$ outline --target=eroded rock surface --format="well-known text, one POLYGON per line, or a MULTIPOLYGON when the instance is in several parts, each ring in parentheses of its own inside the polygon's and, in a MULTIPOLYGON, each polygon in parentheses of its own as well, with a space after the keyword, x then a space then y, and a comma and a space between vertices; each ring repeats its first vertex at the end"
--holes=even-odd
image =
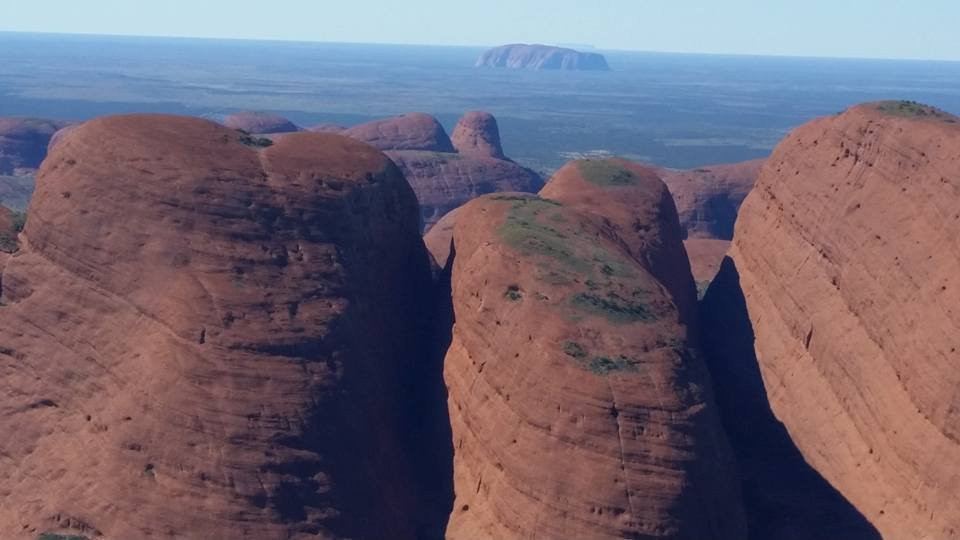
MULTIPOLYGON (((960 393, 960 234, 960 119, 934 109, 909 102, 882 102, 855 107, 838 116, 816 120, 794 131, 775 150, 740 212, 729 260, 707 295, 706 324, 721 404, 736 413, 746 394, 758 394, 769 407, 804 460, 856 510, 816 507, 818 497, 777 466, 774 480, 753 465, 749 455, 772 455, 749 447, 765 443, 746 435, 746 458, 740 464, 753 484, 768 488, 746 493, 754 512, 778 512, 803 522, 792 529, 761 521, 771 533, 762 538, 799 538, 804 530, 825 538, 955 538, 960 536, 960 393), (754 390, 742 393, 726 383, 742 384, 753 370, 754 390)), ((727 416, 733 433, 757 431, 748 414, 727 416)))
POLYGON ((459 121, 454 131, 452 138, 453 145, 460 154, 486 156, 506 160, 501 143, 499 130, 497 122, 492 114, 482 111, 473 111, 465 114, 459 121))
POLYGON ((416 150, 438 152, 455 152, 454 148, 442 125, 433 117, 424 113, 410 113, 401 116, 379 120, 346 129, 343 134, 362 141, 382 150, 416 150))
POLYGON ((696 292, 682 238, 674 202, 669 191, 654 169, 619 158, 597 160, 576 160, 567 164, 554 175, 540 192, 541 196, 572 206, 592 216, 600 229, 622 242, 630 255, 667 288, 685 323, 692 324, 696 314, 696 292))
POLYGON ((731 539, 746 536, 731 456, 713 407, 709 379, 670 294, 634 257, 628 240, 598 223, 596 216, 559 202, 524 194, 495 194, 475 199, 457 211, 453 235, 455 255, 449 268, 455 324, 444 368, 453 438, 455 499, 446 536, 451 539, 552 538, 610 539, 638 538, 731 539))
POLYGON ((475 197, 488 193, 509 191, 536 192, 544 183, 538 174, 511 161, 491 157, 432 152, 401 150, 397 151, 387 150, 387 154, 400 168, 418 196, 425 231, 429 231, 432 226, 447 213, 475 197))
POLYGON ((418 364, 420 303, 430 276, 418 226, 415 196, 396 167, 377 149, 338 135, 301 133, 284 137, 268 148, 250 147, 242 133, 194 118, 141 115, 94 119, 70 132, 42 165, 21 248, 3 269, 0 316, 0 432, 17 436, 0 438, 0 527, 5 538, 34 538, 44 531, 110 538, 416 538, 416 488, 405 455, 405 380, 418 364))

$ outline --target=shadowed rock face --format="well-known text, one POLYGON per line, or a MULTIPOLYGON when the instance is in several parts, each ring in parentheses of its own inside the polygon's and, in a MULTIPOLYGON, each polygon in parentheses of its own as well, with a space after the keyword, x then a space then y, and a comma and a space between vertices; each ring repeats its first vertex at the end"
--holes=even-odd
POLYGON ((740 163, 710 166, 689 170, 658 169, 658 174, 668 186, 675 200, 681 224, 686 238, 710 238, 731 240, 738 211, 743 201, 754 185, 764 163, 762 159, 740 163))
POLYGON ((18 436, 0 438, 0 529, 33 538, 45 531, 123 538, 384 538, 415 538, 416 490, 405 454, 406 380, 419 363, 421 299, 431 278, 418 228, 415 196, 395 166, 378 150, 337 135, 303 133, 286 136, 265 150, 246 146, 243 134, 200 119, 143 115, 96 119, 76 128, 57 145, 40 170, 21 247, 3 271, 0 318, 0 432, 18 436))
POLYGON ((295 132, 299 131, 299 128, 289 120, 281 116, 273 114, 261 112, 247 112, 234 113, 224 120, 224 125, 232 129, 239 129, 251 134, 271 134, 295 132))
POLYGON ((657 172, 669 188, 676 204, 685 240, 684 244, 690 260, 693 272, 698 283, 708 283, 715 276, 732 238, 734 226, 739 208, 756 181, 765 160, 760 159, 741 163, 709 166, 690 170, 676 170, 659 168, 657 172))
POLYGON ((647 538, 732 539, 747 536, 729 450, 714 409, 708 377, 666 288, 635 260, 628 240, 571 205, 523 194, 493 194, 476 199, 458 210, 453 235, 455 255, 449 267, 455 325, 444 365, 454 449, 454 504, 446 536, 451 539, 502 538, 647 538))
POLYGON ((70 123, 66 122, 33 118, 0 118, 0 175, 12 175, 19 169, 37 169, 46 155, 47 147, 51 139, 56 132, 70 123))
POLYGON ((349 128, 343 134, 371 145, 382 150, 417 150, 439 152, 455 152, 454 148, 442 125, 432 116, 422 113, 411 113, 400 116, 376 121, 349 128))
MULTIPOLYGON (((960 325, 960 210, 960 120, 934 109, 910 103, 892 102, 858 106, 840 115, 811 122, 790 134, 768 159, 757 184, 740 211, 729 261, 708 293, 705 315, 712 333, 713 370, 755 364, 764 397, 805 460, 886 538, 954 538, 960 534, 960 468, 960 403, 956 389, 960 386, 958 329, 960 325), (727 332, 709 320, 741 324, 752 337, 737 344, 739 332, 727 332), (743 308, 738 311, 725 298, 739 298, 743 308)), ((761 504, 774 502, 784 513, 809 516, 810 523, 829 523, 822 512, 791 512, 817 498, 781 475, 774 484, 782 487, 759 497, 761 504)), ((736 430, 743 417, 728 419, 736 430)), ((763 538, 797 538, 786 533, 763 538)), ((740 464, 752 475, 750 460, 740 464)), ((726 388, 718 375, 721 398, 726 388)), ((863 537, 878 537, 868 530, 863 537)), ((742 400, 741 392, 729 400, 742 400)))
POLYGON ((465 113, 458 123, 453 133, 452 142, 459 154, 486 156, 502 159, 506 159, 501 144, 499 130, 496 120, 490 113, 479 111, 465 113))
POLYGON ((583 53, 571 49, 542 45, 512 44, 498 47, 489 50, 482 54, 476 63, 476 67, 489 67, 519 69, 527 69, 607 71, 609 67, 603 55, 595 53, 583 53))

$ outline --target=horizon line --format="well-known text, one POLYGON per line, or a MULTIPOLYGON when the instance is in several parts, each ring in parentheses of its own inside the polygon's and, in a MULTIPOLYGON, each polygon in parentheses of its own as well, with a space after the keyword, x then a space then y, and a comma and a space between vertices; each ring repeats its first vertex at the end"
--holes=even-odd
MULTIPOLYGON (((103 38, 129 38, 183 40, 276 43, 394 46, 481 49, 506 45, 505 43, 489 45, 461 44, 413 43, 350 41, 332 41, 259 37, 223 37, 201 36, 81 32, 67 32, 16 30, 0 30, 0 34, 10 34, 40 36, 51 36, 103 38)), ((703 52, 632 49, 604 48, 581 43, 585 52, 596 52, 700 56, 802 59, 912 62, 947 63, 960 63, 960 59, 899 57, 831 56, 788 54, 730 52, 703 52)), ((516 41, 508 44, 542 44, 551 46, 566 47, 563 45, 551 45, 543 43, 516 41)))

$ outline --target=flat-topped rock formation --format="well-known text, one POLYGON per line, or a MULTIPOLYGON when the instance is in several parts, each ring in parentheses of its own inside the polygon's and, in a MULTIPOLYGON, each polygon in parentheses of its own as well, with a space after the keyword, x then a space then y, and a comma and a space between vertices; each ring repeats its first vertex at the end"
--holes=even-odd
POLYGON ((960 174, 960 118, 911 102, 883 102, 857 106, 839 115, 810 122, 789 135, 766 162, 756 186, 741 208, 729 257, 707 295, 705 315, 714 374, 732 435, 741 447, 741 467, 755 489, 747 491, 759 538, 955 538, 960 536, 960 408, 957 391, 960 386, 960 174), (784 466, 770 466, 769 441, 753 419, 766 403, 803 460, 829 489, 809 489, 809 481, 795 482, 784 466), (820 494, 832 489, 842 500, 840 505, 822 507, 820 494))
POLYGON ((0 529, 7 538, 35 538, 47 532, 96 538, 417 538, 417 489, 406 454, 406 383, 421 361, 418 324, 427 307, 420 305, 431 277, 419 231, 415 196, 394 164, 376 149, 336 134, 290 134, 265 149, 242 133, 196 118, 137 115, 101 118, 84 123, 61 140, 41 167, 20 250, 9 259, 3 272, 0 309, 0 432, 15 435, 0 438, 0 529))
POLYGON ((477 67, 509 68, 514 69, 605 71, 610 69, 604 56, 597 53, 586 53, 566 48, 535 44, 511 44, 497 47, 484 52, 475 63, 477 67))
POLYGON ((525 194, 492 194, 473 200, 457 211, 453 235, 455 254, 449 267, 455 325, 444 365, 454 449, 454 504, 447 531, 448 539, 505 538, 652 538, 715 539, 745 538, 746 533, 731 457, 713 405, 709 378, 695 351, 695 346, 667 289, 636 261, 625 239, 573 205, 525 194))
POLYGON ((245 111, 232 114, 226 117, 223 123, 227 127, 244 131, 251 134, 263 135, 296 132, 301 129, 292 122, 279 115, 270 113, 250 111, 245 111))

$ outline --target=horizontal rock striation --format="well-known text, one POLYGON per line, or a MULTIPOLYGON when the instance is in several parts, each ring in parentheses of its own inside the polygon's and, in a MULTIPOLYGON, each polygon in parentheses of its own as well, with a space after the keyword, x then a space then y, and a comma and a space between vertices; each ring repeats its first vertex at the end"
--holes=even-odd
POLYGON ((0 528, 8 538, 33 538, 44 532, 111 538, 416 538, 416 490, 405 450, 405 380, 419 362, 419 300, 431 278, 418 228, 415 197, 399 171, 381 152, 348 138, 325 134, 292 134, 265 149, 234 130, 193 118, 142 115, 101 118, 84 123, 59 142, 41 168, 21 247, 3 269, 0 324, 0 432, 17 436, 0 438, 0 528))
MULTIPOLYGON (((706 298, 706 314, 712 362, 723 406, 736 413, 746 394, 735 386, 753 378, 759 405, 766 401, 800 455, 842 498, 847 510, 814 506, 820 496, 779 469, 764 476, 752 459, 740 461, 752 483, 771 490, 753 493, 753 511, 768 512, 773 507, 806 523, 789 535, 765 518, 758 523, 770 532, 762 538, 833 537, 856 538, 954 538, 960 536, 960 409, 960 332, 960 118, 911 102, 884 102, 857 106, 837 116, 813 121, 790 134, 767 161, 756 186, 741 209, 729 258, 706 298)), ((751 416, 737 414, 727 419, 733 432, 756 432, 751 416)), ((747 447, 766 443, 745 435, 747 447)), ((745 457, 766 455, 748 448, 745 457)))

